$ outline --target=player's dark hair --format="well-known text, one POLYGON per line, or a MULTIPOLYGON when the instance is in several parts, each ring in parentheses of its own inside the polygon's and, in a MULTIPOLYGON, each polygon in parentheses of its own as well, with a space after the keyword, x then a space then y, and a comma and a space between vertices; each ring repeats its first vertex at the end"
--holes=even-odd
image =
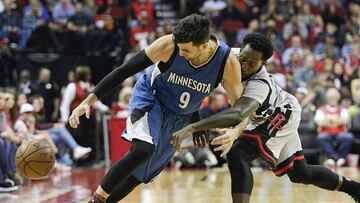
POLYGON ((270 40, 266 37, 265 36, 260 34, 253 33, 251 34, 246 35, 243 41, 243 46, 246 46, 247 44, 251 45, 249 46, 256 51, 261 52, 262 54, 262 60, 265 61, 272 57, 274 49, 272 44, 270 40))
POLYGON ((192 14, 192 15, 186 17, 180 20, 180 21, 174 29, 172 34, 173 34, 175 42, 178 43, 184 43, 193 42, 194 46, 198 46, 208 41, 209 41, 211 32, 210 30, 211 26, 211 22, 207 17, 196 14, 192 14))

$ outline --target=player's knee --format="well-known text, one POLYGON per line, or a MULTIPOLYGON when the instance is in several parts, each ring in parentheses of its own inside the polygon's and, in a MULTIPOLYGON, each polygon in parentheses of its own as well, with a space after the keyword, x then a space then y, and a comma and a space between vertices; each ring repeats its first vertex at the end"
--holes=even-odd
POLYGON ((155 149, 155 148, 154 144, 153 144, 143 141, 135 139, 134 138, 132 146, 130 150, 130 153, 134 156, 145 159, 148 159, 153 153, 155 149))

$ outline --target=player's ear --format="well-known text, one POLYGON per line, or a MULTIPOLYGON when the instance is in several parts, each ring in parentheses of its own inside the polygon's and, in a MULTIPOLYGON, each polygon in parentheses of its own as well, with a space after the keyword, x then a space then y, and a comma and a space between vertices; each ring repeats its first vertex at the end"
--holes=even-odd
POLYGON ((206 42, 205 43, 201 45, 203 49, 207 48, 209 46, 209 42, 210 41, 206 42))
POLYGON ((267 60, 264 61, 263 59, 262 64, 261 66, 265 66, 267 62, 267 60))

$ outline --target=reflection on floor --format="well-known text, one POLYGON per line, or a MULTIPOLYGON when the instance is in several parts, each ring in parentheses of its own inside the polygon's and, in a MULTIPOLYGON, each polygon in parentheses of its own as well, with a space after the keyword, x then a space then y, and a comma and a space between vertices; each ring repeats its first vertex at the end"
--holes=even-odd
MULTIPOLYGON (((121 202, 132 203, 227 203, 231 202, 230 187, 230 180, 227 170, 191 170, 179 171, 171 169, 163 172, 158 179, 149 184, 140 186, 121 202)), ((56 172, 48 179, 44 181, 35 181, 22 187, 21 190, 15 193, 0 193, 0 203, 73 203, 77 202, 82 203, 86 202, 101 180, 105 173, 105 169, 76 169, 71 172, 56 172)), ((254 170, 254 179, 255 184, 252 197, 251 202, 256 203, 260 202, 269 203, 334 203, 336 202, 349 203, 354 201, 345 194, 340 192, 332 192, 319 189, 312 186, 307 186, 299 184, 292 184, 286 176, 279 178, 268 171, 254 170)), ((359 180, 360 173, 358 169, 345 168, 338 172, 352 179, 359 180)))

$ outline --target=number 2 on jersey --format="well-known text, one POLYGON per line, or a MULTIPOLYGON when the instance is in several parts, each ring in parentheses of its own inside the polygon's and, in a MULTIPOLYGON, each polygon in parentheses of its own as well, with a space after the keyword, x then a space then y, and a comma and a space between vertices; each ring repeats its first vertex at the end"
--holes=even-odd
POLYGON ((183 92, 180 96, 179 102, 180 100, 179 107, 183 109, 184 109, 188 106, 190 99, 190 93, 188 92, 183 92))

